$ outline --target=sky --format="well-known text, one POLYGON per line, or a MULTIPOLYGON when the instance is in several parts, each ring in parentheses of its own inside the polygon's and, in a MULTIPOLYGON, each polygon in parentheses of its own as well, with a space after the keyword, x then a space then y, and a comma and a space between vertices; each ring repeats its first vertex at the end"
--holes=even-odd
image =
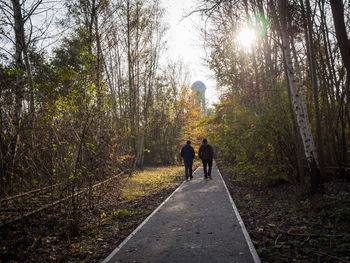
MULTIPOLYGON (((165 18, 168 28, 165 38, 168 48, 164 55, 164 61, 170 60, 171 61, 182 61, 190 71, 191 80, 191 84, 198 80, 202 81, 207 86, 206 95, 206 100, 209 105, 218 101, 218 93, 216 90, 216 84, 215 79, 209 69, 205 64, 204 60, 206 56, 203 39, 200 37, 199 28, 205 23, 200 19, 200 15, 196 13, 188 17, 184 18, 184 16, 195 9, 195 7, 199 5, 200 0, 161 0, 161 6, 165 8, 166 11, 165 18)), ((63 3, 54 1, 55 5, 47 2, 57 9, 57 3, 63 3)), ((45 28, 44 24, 39 24, 36 26, 45 28)), ((50 30, 53 35, 58 32, 50 30)), ((43 9, 47 8, 47 6, 43 5, 43 9)), ((43 19, 41 20, 45 21, 48 19, 43 19)), ((47 46, 47 42, 44 42, 47 46)))
POLYGON ((218 102, 218 93, 216 90, 216 82, 213 74, 206 65, 204 61, 206 55, 203 38, 201 39, 198 27, 204 23, 200 18, 199 14, 194 14, 184 19, 184 15, 187 14, 195 8, 198 4, 198 0, 161 0, 161 5, 166 9, 165 20, 168 24, 169 29, 165 37, 166 38, 168 50, 164 55, 171 60, 182 60, 189 70, 191 75, 191 84, 198 80, 202 81, 207 86, 206 95, 207 104, 218 102))

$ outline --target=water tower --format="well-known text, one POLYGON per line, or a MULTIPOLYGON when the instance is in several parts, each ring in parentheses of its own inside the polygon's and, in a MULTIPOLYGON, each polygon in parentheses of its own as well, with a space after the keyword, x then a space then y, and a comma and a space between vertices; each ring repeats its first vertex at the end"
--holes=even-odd
POLYGON ((191 88, 196 94, 196 98, 198 101, 201 107, 201 110, 204 111, 205 111, 205 104, 206 106, 205 99, 205 94, 206 88, 205 84, 201 81, 196 81, 192 84, 191 88))

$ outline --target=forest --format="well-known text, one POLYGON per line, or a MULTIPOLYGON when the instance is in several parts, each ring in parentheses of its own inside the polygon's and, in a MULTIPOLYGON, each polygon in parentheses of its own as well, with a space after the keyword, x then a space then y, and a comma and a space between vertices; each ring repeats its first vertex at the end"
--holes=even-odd
POLYGON ((263 262, 350 262, 350 210, 349 206, 350 140, 350 2, 346 0, 200 0, 194 9, 184 14, 185 18, 198 13, 203 22, 199 30, 208 55, 204 60, 215 77, 220 96, 217 103, 203 108, 191 86, 188 67, 181 61, 162 61, 168 46, 164 37, 167 31, 164 6, 160 0, 80 0, 58 1, 36 0, 0 0, 0 163, 1 233, 0 262, 37 261, 43 256, 50 262, 92 262, 104 259, 112 245, 107 240, 103 245, 80 240, 97 231, 104 240, 115 224, 125 224, 112 237, 120 242, 165 198, 177 187, 183 178, 182 160, 179 153, 186 140, 191 140, 196 150, 204 137, 215 147, 216 162, 221 171, 263 262), (84 225, 83 217, 90 218, 90 226, 84 225), (156 171, 170 176, 160 179, 156 171))

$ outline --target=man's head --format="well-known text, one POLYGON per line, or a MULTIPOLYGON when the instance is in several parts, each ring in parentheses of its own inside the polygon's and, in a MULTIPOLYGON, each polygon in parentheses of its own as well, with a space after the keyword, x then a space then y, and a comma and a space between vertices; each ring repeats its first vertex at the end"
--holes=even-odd
POLYGON ((207 139, 203 139, 202 143, 205 144, 207 144, 207 139))
POLYGON ((188 139, 187 144, 191 144, 191 140, 190 142, 188 139))

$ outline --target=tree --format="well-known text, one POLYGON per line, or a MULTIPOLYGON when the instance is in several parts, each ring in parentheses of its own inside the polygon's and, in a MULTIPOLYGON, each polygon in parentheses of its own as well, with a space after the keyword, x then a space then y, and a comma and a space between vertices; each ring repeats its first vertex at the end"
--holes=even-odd
POLYGON ((338 43, 342 59, 347 72, 346 83, 346 88, 347 96, 350 97, 350 40, 347 34, 345 22, 344 17, 345 17, 344 12, 344 5, 342 0, 331 0, 330 3, 332 11, 334 24, 335 28, 336 36, 338 43))
MULTIPOLYGON (((303 174, 304 166, 311 176, 311 190, 315 191, 319 183, 319 171, 325 166, 339 165, 345 160, 346 146, 348 135, 346 121, 348 121, 348 103, 345 99, 344 69, 346 69, 339 58, 340 50, 332 39, 333 26, 326 21, 329 15, 330 5, 324 1, 281 1, 276 3, 272 1, 247 1, 232 3, 225 1, 203 1, 198 9, 207 19, 207 27, 203 30, 208 47, 211 51, 209 65, 214 71, 222 95, 217 111, 224 105, 241 108, 248 107, 265 128, 259 131, 266 134, 266 128, 276 131, 267 141, 263 140, 255 145, 255 152, 259 152, 268 145, 274 145, 273 152, 277 153, 283 144, 288 151, 282 151, 281 163, 288 159, 288 167, 299 166, 299 175, 303 174), (241 27, 249 27, 256 32, 257 41, 250 46, 250 51, 244 50, 236 39, 241 27), (285 115, 280 105, 289 101, 287 91, 291 93, 292 115, 285 115), (263 121, 268 116, 279 116, 286 116, 278 122, 273 124, 263 121), (296 132, 286 131, 277 126, 292 128, 294 117, 296 122, 296 132), (335 134, 324 139, 322 134, 335 134), (323 159, 323 146, 328 148, 323 159), (280 88, 287 84, 289 88, 284 91, 280 88), (275 115, 266 109, 273 107, 275 115), (282 68, 287 69, 283 77, 282 68), (302 151, 298 150, 300 143, 302 151), (317 144, 313 141, 317 137, 317 144), (290 145, 285 145, 286 140, 290 145)), ((214 133, 223 138, 239 127, 235 126, 218 125, 218 129, 226 132, 214 133)), ((258 162, 267 162, 268 150, 256 158, 250 158, 249 162, 259 167, 258 162)), ((222 122, 227 121, 228 116, 238 116, 238 109, 230 115, 226 113, 222 115, 222 122)), ((252 132, 258 136, 255 129, 247 128, 246 133, 252 132)), ((221 152, 229 157, 229 147, 221 152)), ((240 152, 241 160, 247 159, 242 156, 249 151, 240 152)), ((297 175, 294 181, 302 183, 297 175)), ((232 141, 227 140, 228 145, 234 145, 232 141)), ((348 20, 343 13, 342 18, 348 20)), ((240 147, 238 142, 234 147, 240 147)))
POLYGON ((316 66, 314 46, 313 31, 313 25, 311 19, 312 13, 311 15, 311 10, 310 1, 306 0, 306 11, 305 13, 303 1, 301 1, 302 13, 303 18, 304 22, 304 28, 306 36, 307 57, 308 57, 311 78, 311 82, 313 94, 314 101, 315 117, 316 125, 317 143, 317 147, 319 159, 319 167, 322 174, 324 170, 324 162, 323 141, 322 130, 320 117, 319 100, 319 93, 317 77, 316 70, 316 66))
POLYGON ((309 122, 305 117, 305 113, 306 105, 303 105, 304 101, 300 100, 300 96, 297 90, 293 64, 291 57, 290 42, 290 37, 287 32, 291 32, 289 25, 287 21, 288 16, 287 2, 280 0, 279 5, 281 25, 281 30, 282 46, 286 71, 289 89, 290 89, 293 100, 295 113, 296 115, 299 132, 301 136, 304 148, 304 152, 306 157, 308 167, 310 171, 311 179, 311 189, 315 192, 319 184, 320 179, 319 164, 315 146, 311 131, 311 127, 309 122))

